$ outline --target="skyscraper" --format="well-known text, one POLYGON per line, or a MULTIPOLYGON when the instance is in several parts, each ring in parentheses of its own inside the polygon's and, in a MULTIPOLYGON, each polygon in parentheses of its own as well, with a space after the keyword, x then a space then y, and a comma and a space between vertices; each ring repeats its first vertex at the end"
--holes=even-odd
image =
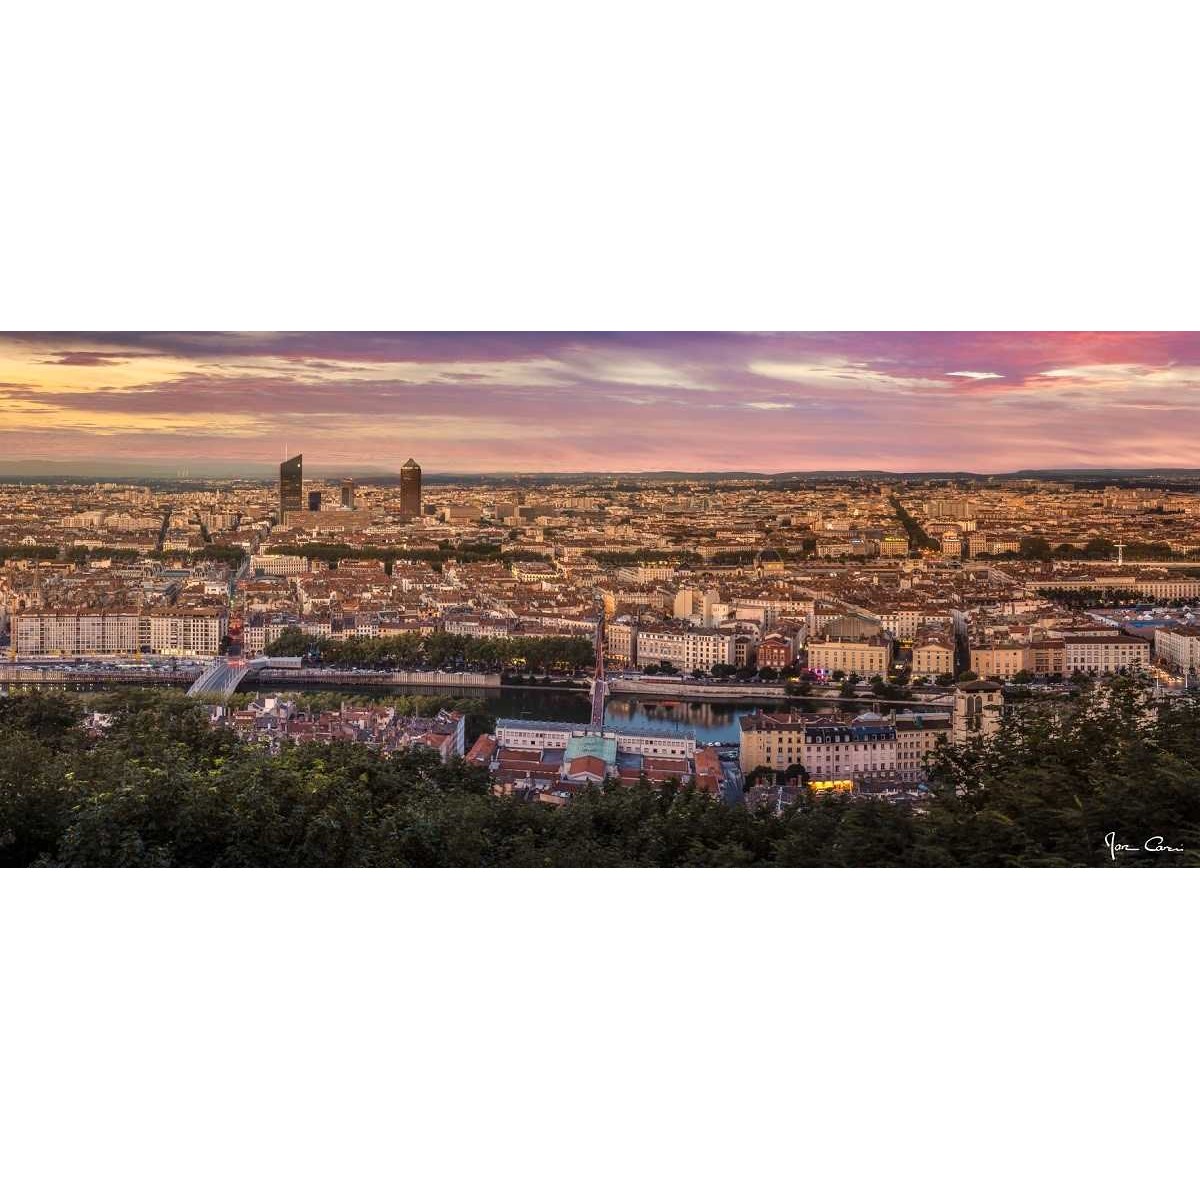
POLYGON ((297 455, 280 464, 279 491, 279 510, 281 523, 284 519, 287 512, 300 511, 304 508, 303 486, 302 455, 297 455))
POLYGON ((400 488, 401 510, 402 515, 418 516, 421 514, 421 495, 422 487, 420 466, 411 457, 403 465, 400 472, 401 478, 400 488))
POLYGON ((350 478, 346 478, 342 480, 341 489, 341 505, 344 509, 353 510, 355 507, 355 487, 354 480, 350 478))
POLYGON ((321 510, 321 505, 322 493, 318 490, 313 490, 308 492, 308 510, 311 512, 317 512, 321 510))

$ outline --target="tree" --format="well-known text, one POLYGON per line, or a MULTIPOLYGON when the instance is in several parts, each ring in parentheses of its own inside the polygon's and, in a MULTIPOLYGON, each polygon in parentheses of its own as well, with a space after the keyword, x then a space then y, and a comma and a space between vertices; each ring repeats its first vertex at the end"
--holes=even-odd
POLYGON ((1104 538, 1093 538, 1086 543, 1082 553, 1084 558, 1091 559, 1101 559, 1106 560, 1115 557, 1115 545, 1111 540, 1104 538))
MULTIPOLYGON (((85 703, 71 695, 0 697, 0 866, 875 866, 1200 866, 1200 699, 1160 701, 1131 679, 1091 686, 1075 700, 1035 700, 1008 708, 999 738, 943 747, 932 758, 928 793, 917 811, 902 803, 847 795, 819 796, 804 788, 794 801, 757 811, 723 804, 687 785, 616 784, 584 790, 559 809, 512 795, 494 795, 488 773, 459 759, 445 763, 424 747, 386 757, 361 744, 283 743, 274 754, 211 726, 205 707, 177 693, 127 691, 88 699, 110 722, 97 733, 84 728, 85 703), (1156 835, 1180 851, 1112 855, 1103 838, 1112 829, 1135 846, 1156 835)), ((766 767, 750 772, 747 782, 775 778, 766 767)), ((798 763, 783 777, 803 782, 798 763)), ((416 706, 437 698, 410 697, 416 706)))
POLYGON ((299 657, 314 658, 319 655, 319 639, 309 636, 297 627, 290 627, 265 646, 264 655, 276 657, 299 657))
POLYGON ((474 637, 444 633, 400 635, 376 638, 355 636, 344 640, 310 639, 292 629, 270 644, 268 653, 305 653, 330 666, 360 667, 377 670, 434 669, 448 665, 456 669, 501 670, 519 666, 535 672, 557 671, 574 672, 594 665, 594 649, 590 640, 582 637, 474 637))
POLYGON ((897 498, 893 497, 892 504, 897 516, 909 537, 911 543, 915 548, 936 550, 940 549, 940 543, 929 535, 925 531, 913 516, 908 512, 897 498))

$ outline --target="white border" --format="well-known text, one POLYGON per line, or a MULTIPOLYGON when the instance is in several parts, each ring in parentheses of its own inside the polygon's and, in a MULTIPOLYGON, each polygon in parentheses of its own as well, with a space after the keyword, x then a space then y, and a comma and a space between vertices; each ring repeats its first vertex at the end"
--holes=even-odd
MULTIPOLYGON (((804 6, 637 3, 318 7, 217 1, 204 7, 135 3, 14 7, 4 15, 5 184, 0 328, 585 329, 1179 328, 1195 325, 1194 11, 1152 2, 1116 15, 1085 4, 804 6)), ((1185 876, 1159 872, 858 873, 28 873, 4 876, 7 1052, 0 1106, 13 1196, 610 1195, 982 1196, 1116 1194, 1183 1183, 1189 1137, 1179 1088, 1194 1075, 1185 876)))
POLYGON ((1130 1195, 1152 1174, 1162 1188, 1184 1179, 1191 1116, 1180 1092, 1197 1055, 1190 1041, 1192 952, 1176 914, 1187 911, 1188 877, 1176 872, 175 872, 15 872, 0 880, 11 913, 18 898, 39 919, 11 923, 5 1008, 10 1037, 1 1111, 14 1196, 362 1196, 389 1190, 424 1196, 757 1195, 787 1187, 825 1196, 1130 1195))

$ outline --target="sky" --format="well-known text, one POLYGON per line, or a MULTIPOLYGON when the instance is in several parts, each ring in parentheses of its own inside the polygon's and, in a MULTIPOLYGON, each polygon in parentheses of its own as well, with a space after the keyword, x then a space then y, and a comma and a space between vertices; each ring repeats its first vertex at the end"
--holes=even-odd
POLYGON ((306 465, 395 471, 411 455, 429 472, 570 471, 1014 470, 1039 468, 1200 466, 1200 333, 254 333, 0 333, 0 461, 53 460, 60 463, 173 464, 194 474, 224 464, 275 466, 286 451, 304 454, 306 465))

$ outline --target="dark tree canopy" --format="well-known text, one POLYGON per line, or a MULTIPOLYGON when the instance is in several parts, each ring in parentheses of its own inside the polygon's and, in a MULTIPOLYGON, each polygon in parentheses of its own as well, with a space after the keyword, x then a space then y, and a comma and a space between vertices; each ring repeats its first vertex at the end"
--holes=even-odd
POLYGON ((499 670, 513 668, 541 671, 552 670, 576 671, 594 665, 594 648, 589 638, 569 636, 528 637, 477 637, 445 633, 418 634, 411 633, 382 637, 353 637, 341 640, 313 638, 297 628, 286 631, 266 646, 265 653, 274 656, 303 656, 327 665, 390 670, 413 669, 436 669, 447 664, 454 669, 499 670))
POLYGON ((85 727, 83 698, 38 694, 0 698, 0 866, 1182 866, 1200 862, 1200 704, 1188 699, 1153 708, 1130 683, 1089 690, 1077 704, 1028 703, 1009 714, 1002 737, 985 744, 943 748, 934 764, 928 798, 914 809, 888 801, 823 795, 756 811, 725 805, 688 787, 614 786, 588 790, 560 809, 492 793, 484 770, 418 750, 388 758, 362 745, 290 745, 275 755, 211 728, 204 707, 179 695, 133 691, 89 699, 86 708, 105 710, 112 723, 99 735, 85 727), (1185 853, 1136 852, 1113 859, 1103 839, 1112 830, 1121 843, 1139 845, 1156 834, 1185 853))

